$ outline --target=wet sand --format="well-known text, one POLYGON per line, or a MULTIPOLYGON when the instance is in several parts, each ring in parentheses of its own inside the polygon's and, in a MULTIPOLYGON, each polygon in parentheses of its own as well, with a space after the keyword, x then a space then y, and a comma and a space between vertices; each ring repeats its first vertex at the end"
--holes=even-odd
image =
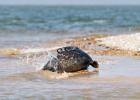
POLYGON ((72 38, 67 38, 67 39, 51 41, 47 44, 43 44, 41 48, 40 47, 34 48, 25 49, 25 48, 0 49, 0 66, 1 64, 0 71, 0 98, 4 100, 17 99, 39 99, 44 100, 48 99, 59 100, 65 99, 69 100, 73 99, 80 100, 101 100, 105 99, 112 100, 140 100, 140 85, 139 87, 140 81, 140 56, 139 52, 135 51, 129 51, 103 45, 98 44, 97 40, 107 37, 100 35, 96 36, 92 36, 72 38), (93 59, 98 61, 100 65, 99 72, 95 71, 95 69, 89 68, 89 71, 80 72, 74 73, 70 73, 58 74, 53 72, 45 71, 40 71, 39 68, 45 64, 47 58, 50 53, 55 55, 56 49, 63 46, 68 46, 70 45, 77 46, 84 50, 89 54, 90 54, 93 59))

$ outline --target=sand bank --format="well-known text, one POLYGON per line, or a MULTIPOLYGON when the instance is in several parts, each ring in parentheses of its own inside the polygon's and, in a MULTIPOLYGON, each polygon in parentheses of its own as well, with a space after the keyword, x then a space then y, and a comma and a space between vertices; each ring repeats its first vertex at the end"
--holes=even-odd
POLYGON ((101 55, 107 55, 124 56, 140 56, 140 33, 138 33, 134 34, 123 35, 113 36, 97 35, 88 36, 84 37, 75 38, 71 40, 64 41, 60 41, 62 42, 65 43, 63 42, 68 43, 65 45, 74 45, 79 47, 83 49, 92 54, 101 55))
POLYGON ((129 34, 115 36, 111 36, 103 38, 97 39, 98 40, 98 44, 99 44, 111 47, 112 48, 116 48, 124 50, 136 51, 140 51, 140 33, 134 33, 136 34, 131 34, 127 35, 129 34))
POLYGON ((20 49, 22 48, 10 48, 0 49, 0 55, 16 55, 30 53, 37 53, 44 52, 52 50, 55 50, 60 47, 65 46, 76 46, 84 50, 90 54, 95 55, 107 55, 124 56, 140 56, 140 33, 136 33, 134 34, 129 34, 114 36, 98 35, 82 36, 84 37, 69 38, 58 40, 54 40, 49 42, 44 45, 41 46, 43 47, 30 48, 24 49, 26 48, 20 49))

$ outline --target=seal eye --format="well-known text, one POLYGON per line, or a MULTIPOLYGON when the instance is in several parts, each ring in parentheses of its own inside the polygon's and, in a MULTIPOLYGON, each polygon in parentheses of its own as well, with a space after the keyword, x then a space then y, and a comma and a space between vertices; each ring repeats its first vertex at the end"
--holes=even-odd
POLYGON ((63 49, 62 51, 62 48, 61 48, 57 49, 58 54, 59 53, 62 53, 63 49))

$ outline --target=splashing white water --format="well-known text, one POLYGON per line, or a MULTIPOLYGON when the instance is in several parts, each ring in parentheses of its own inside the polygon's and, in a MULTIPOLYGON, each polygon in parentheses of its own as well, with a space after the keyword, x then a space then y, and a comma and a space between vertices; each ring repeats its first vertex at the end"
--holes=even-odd
POLYGON ((35 48, 23 49, 21 50, 21 54, 23 54, 23 56, 19 58, 23 61, 21 62, 23 62, 32 66, 35 67, 35 68, 37 71, 42 69, 45 64, 50 60, 55 57, 56 57, 55 53, 52 52, 52 51, 57 49, 61 47, 60 46, 58 47, 57 45, 56 47, 50 48, 35 48))
POLYGON ((48 53, 34 54, 27 54, 25 55, 21 58, 23 63, 24 61, 26 64, 30 64, 31 66, 35 67, 35 68, 37 71, 42 69, 45 64, 54 57, 56 56, 51 52, 46 52, 48 53))

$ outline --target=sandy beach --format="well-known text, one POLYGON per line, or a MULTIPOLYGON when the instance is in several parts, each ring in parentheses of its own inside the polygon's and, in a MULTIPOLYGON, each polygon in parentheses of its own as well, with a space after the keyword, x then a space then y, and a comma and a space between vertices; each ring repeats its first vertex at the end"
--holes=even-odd
POLYGON ((99 44, 104 45, 109 47, 118 49, 125 50, 133 51, 140 52, 140 33, 134 33, 136 34, 131 34, 127 35, 129 34, 125 35, 127 34, 115 36, 111 36, 103 38, 97 39, 98 43, 99 44))

